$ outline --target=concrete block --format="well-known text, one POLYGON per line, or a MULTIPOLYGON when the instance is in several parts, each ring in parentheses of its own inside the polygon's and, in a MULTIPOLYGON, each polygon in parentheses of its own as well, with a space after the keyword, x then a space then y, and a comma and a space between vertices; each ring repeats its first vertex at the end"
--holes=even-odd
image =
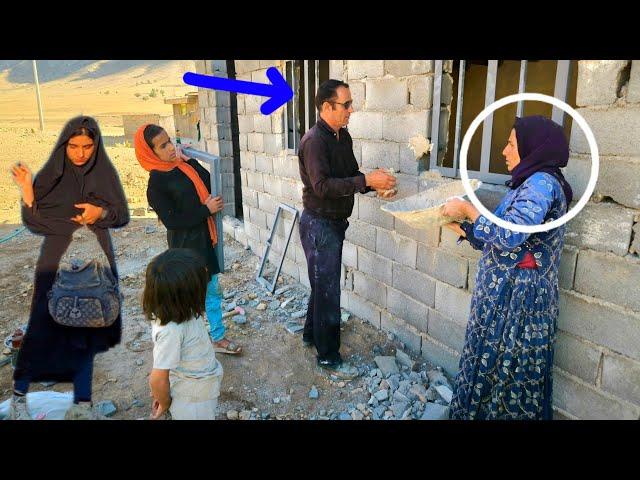
POLYGON ((418 244, 417 253, 417 261, 416 265, 417 269, 433 277, 456 287, 466 288, 468 272, 468 260, 462 257, 453 254, 441 248, 433 248, 418 244))
POLYGON ((342 293, 342 295, 347 297, 349 302, 349 312, 373 325, 375 328, 380 329, 380 324, 381 312, 380 308, 353 292, 347 291, 342 293))
POLYGON ((627 254, 630 246, 634 215, 635 211, 610 203, 602 203, 598 204, 588 203, 584 208, 575 218, 568 222, 565 237, 565 242, 570 245, 605 252, 611 252, 617 255, 622 256, 627 254))
POLYGON ((414 269, 416 268, 417 248, 417 242, 410 238, 399 235, 395 235, 396 249, 394 260, 399 263, 414 269))
MULTIPOLYGON (((640 157, 600 156, 599 161, 599 171, 598 178, 593 195, 601 197, 606 196, 627 207, 640 209, 640 157)), ((565 177, 572 187, 575 201, 582 197, 589 181, 591 169, 591 157, 587 155, 572 155, 564 173, 565 177)))
POLYGON ((458 245, 457 243, 458 235, 447 228, 442 228, 440 239, 440 246, 446 249, 450 253, 455 255, 464 257, 477 262, 481 258, 482 252, 473 248, 468 241, 464 240, 458 245))
POLYGON ((612 105, 618 98, 617 92, 621 86, 621 81, 623 70, 629 65, 629 60, 582 60, 578 62, 578 78, 576 98, 576 104, 580 106, 603 105, 612 105))
POLYGON ((398 113, 384 113, 382 117, 382 139, 403 143, 408 143, 410 138, 420 134, 428 138, 430 135, 431 111, 419 111, 421 112, 398 113))
POLYGON ((371 169, 383 168, 392 169, 396 172, 398 172, 400 167, 399 160, 399 144, 394 142, 379 142, 364 140, 362 142, 362 163, 363 167, 371 169))
POLYGON ((396 111, 401 110, 407 106, 408 102, 408 86, 406 81, 394 78, 385 78, 383 79, 366 81, 366 101, 365 105, 367 110, 396 111))
POLYGON ((633 60, 632 63, 629 82, 628 86, 627 101, 631 103, 636 103, 640 102, 640 60, 633 60))
POLYGON ((602 389, 620 398, 636 405, 640 407, 640 362, 621 356, 613 354, 605 354, 604 357, 602 379, 602 389))
POLYGON ((375 251, 380 255, 389 259, 394 259, 396 255, 396 251, 397 247, 394 232, 381 228, 377 228, 376 237, 376 247, 375 251))
POLYGON ((640 221, 638 221, 638 222, 634 224, 633 231, 634 232, 633 237, 632 243, 630 249, 630 253, 640 255, 640 221))
POLYGON ((358 261, 357 246, 347 241, 343 242, 342 258, 342 262, 345 266, 353 268, 358 270, 358 261))
POLYGON ((395 230, 397 234, 414 239, 425 246, 436 247, 440 244, 440 228, 435 228, 426 230, 420 229, 414 229, 407 224, 399 220, 395 222, 395 230))
POLYGON ((260 68, 260 60, 235 60, 235 68, 236 74, 245 74, 251 72, 260 68))
POLYGON ((394 219, 392 215, 381 210, 380 208, 384 201, 379 198, 361 195, 358 200, 359 220, 388 230, 394 230, 394 219))
POLYGON ((275 214, 276 210, 278 206, 279 202, 276 201, 273 196, 267 193, 263 193, 259 192, 258 195, 258 208, 267 213, 271 214, 275 214))
POLYGON ((254 116, 250 115, 238 115, 238 123, 239 133, 250 133, 254 132, 254 116))
POLYGON ((595 386, 600 360, 602 354, 601 349, 595 345, 572 335, 562 331, 557 331, 554 355, 554 364, 569 373, 580 378, 590 384, 595 386))
POLYGON ((386 308, 387 298, 387 286, 371 277, 358 271, 353 271, 354 279, 354 292, 369 301, 383 308, 386 308))
POLYGON ((589 250, 584 250, 579 253, 577 262, 574 289, 579 292, 592 297, 597 297, 612 303, 640 312, 640 260, 626 257, 622 258, 612 254, 606 254, 589 250))
POLYGON ((329 60, 329 74, 330 78, 340 80, 344 80, 344 70, 345 68, 343 60, 329 60))
POLYGON ((252 170, 256 170, 256 155, 254 152, 244 151, 240 152, 241 163, 241 167, 245 169, 252 170))
MULTIPOLYGON (((640 156, 640 105, 630 104, 624 107, 613 107, 604 110, 587 108, 577 109, 589 125, 594 134, 598 147, 600 155, 635 156, 640 156)), ((589 154, 590 152, 586 138, 580 127, 574 122, 572 129, 570 144, 571 151, 575 153, 589 154)))
POLYGON ((469 317, 472 294, 467 291, 453 287, 445 283, 440 282, 436 282, 435 297, 435 309, 462 326, 466 327, 469 317))
POLYGON ((384 74, 384 60, 347 60, 347 70, 348 82, 354 79, 369 78, 373 78, 382 77, 384 74))
POLYGON ((398 77, 414 75, 420 75, 433 72, 433 60, 385 60, 385 73, 398 77))
POLYGON ((261 210, 257 208, 252 207, 248 207, 249 211, 249 218, 251 223, 259 227, 264 229, 268 228, 266 218, 266 213, 261 210))
POLYGON ((245 132, 245 134, 240 133, 239 136, 239 148, 241 152, 246 151, 248 151, 248 136, 245 132))
POLYGON ((260 133, 248 133, 248 147, 250 151, 259 152, 264 152, 264 135, 260 133))
POLYGON ((419 331, 426 333, 428 326, 428 306, 414 300, 408 296, 393 288, 387 287, 387 308, 389 312, 395 316, 400 318, 412 325, 419 331))
POLYGON ((262 133, 267 134, 271 134, 272 127, 271 124, 271 120, 270 116, 266 116, 262 114, 257 114, 252 116, 253 122, 254 132, 262 133))
POLYGON ((564 373, 558 369, 554 370, 553 403, 558 407, 583 420, 636 420, 640 415, 640 408, 619 400, 581 382, 576 378, 564 373))
POLYGON ((278 134, 273 134, 269 133, 264 135, 263 142, 264 152, 270 155, 281 155, 284 149, 283 144, 283 139, 282 135, 278 134))
POLYGON ((273 164, 272 157, 261 153, 256 153, 255 158, 255 167, 257 171, 270 174, 273 173, 273 164))
POLYGON ((573 288, 576 264, 578 253, 578 249, 574 247, 568 246, 563 249, 561 257, 558 275, 560 288, 563 288, 569 290, 573 288))
POLYGON ((421 344, 422 340, 420 335, 416 329, 402 320, 390 314, 389 312, 383 311, 381 315, 381 329, 385 331, 390 332, 395 335, 398 340, 405 344, 406 349, 413 353, 417 354, 421 352, 421 344))
POLYGON ((282 135, 284 131, 283 116, 282 114, 281 114, 274 113, 270 115, 271 119, 271 132, 274 133, 282 135))
POLYGON ((391 260, 376 254, 362 247, 358 247, 358 269, 362 272, 384 283, 388 284, 392 284, 392 262, 391 260))
POLYGON ((248 206, 258 208, 258 199, 257 192, 248 188, 243 188, 242 193, 243 207, 245 208, 248 206))
POLYGON ((381 140, 383 136, 383 114, 378 112, 371 112, 357 111, 351 114, 348 127, 348 131, 353 138, 377 140, 381 140))
POLYGON ((433 77, 425 76, 420 76, 409 79, 408 83, 409 89, 409 103, 419 109, 430 110, 432 106, 433 90, 433 77))
POLYGON ((560 295, 558 326, 562 330, 608 348, 616 352, 640 361, 640 315, 636 314, 631 311, 618 306, 577 293, 561 290, 560 295))
POLYGON ((352 243, 365 248, 371 251, 376 251, 376 227, 363 221, 355 220, 349 220, 350 224, 346 232, 345 238, 352 243))
POLYGON ((349 83, 350 90, 353 101, 353 107, 355 111, 360 111, 364 109, 365 101, 365 96, 366 90, 364 82, 354 81, 349 83))
POLYGON ((435 287, 436 281, 432 278, 411 268, 395 263, 393 265, 393 287, 424 304, 431 307, 435 306, 435 287))
POLYGON ((246 172, 248 187, 254 190, 262 192, 266 189, 264 189, 263 178, 262 173, 258 172, 253 172, 250 171, 246 172))
POLYGON ((421 355, 423 358, 434 366, 441 366, 443 369, 449 376, 454 377, 457 375, 459 368, 460 354, 432 337, 428 335, 422 334, 422 342, 421 355))
POLYGON ((455 351, 461 353, 463 349, 465 339, 466 327, 463 326, 455 322, 433 309, 429 309, 429 318, 428 333, 431 337, 455 351))

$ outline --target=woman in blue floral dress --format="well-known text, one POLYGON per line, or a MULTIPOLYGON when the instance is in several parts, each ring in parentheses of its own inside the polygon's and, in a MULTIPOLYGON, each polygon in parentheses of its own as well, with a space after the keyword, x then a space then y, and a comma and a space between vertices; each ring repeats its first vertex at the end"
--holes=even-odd
MULTIPOLYGON (((482 250, 460 364, 451 405, 451 419, 551 419, 553 354, 558 313, 558 269, 564 241, 565 226, 535 234, 520 233, 499 227, 481 215, 471 203, 455 199, 445 205, 445 214, 459 218, 466 217, 470 222, 449 224, 476 249, 482 250)), ((537 225, 550 222, 564 215, 572 199, 572 190, 559 169, 568 163, 569 149, 562 128, 544 116, 517 118, 503 153, 512 178, 508 184, 511 189, 504 197, 494 213, 497 217, 518 225, 537 225)))

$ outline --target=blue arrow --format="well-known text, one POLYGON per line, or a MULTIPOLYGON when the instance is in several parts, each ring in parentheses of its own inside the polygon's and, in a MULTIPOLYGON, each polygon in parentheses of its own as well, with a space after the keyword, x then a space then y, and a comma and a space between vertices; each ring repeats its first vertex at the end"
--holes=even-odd
POLYGON ((293 96, 293 91, 276 67, 271 67, 265 72, 271 84, 258 83, 199 74, 191 72, 184 73, 183 80, 186 84, 198 87, 261 96, 270 98, 261 105, 260 110, 264 115, 268 115, 290 100, 293 96))

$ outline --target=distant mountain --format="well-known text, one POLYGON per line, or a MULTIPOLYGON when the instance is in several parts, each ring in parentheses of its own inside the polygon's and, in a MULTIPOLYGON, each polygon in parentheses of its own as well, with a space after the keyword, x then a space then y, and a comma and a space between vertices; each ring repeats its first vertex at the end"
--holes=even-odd
MULTIPOLYGON (((136 67, 145 67, 147 73, 176 61, 173 60, 47 60, 37 60, 39 82, 43 83, 67 78, 71 81, 102 77, 117 74, 136 67)), ((0 73, 8 72, 7 80, 12 83, 33 83, 32 60, 0 60, 0 73)))

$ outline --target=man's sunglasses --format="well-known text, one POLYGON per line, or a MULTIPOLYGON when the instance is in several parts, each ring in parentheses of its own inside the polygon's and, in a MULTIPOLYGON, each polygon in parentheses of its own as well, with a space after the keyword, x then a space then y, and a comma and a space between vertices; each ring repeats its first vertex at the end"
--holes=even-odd
POLYGON ((345 110, 347 110, 352 106, 353 100, 348 101, 343 103, 333 101, 329 101, 329 103, 334 104, 338 104, 343 106, 345 110))

